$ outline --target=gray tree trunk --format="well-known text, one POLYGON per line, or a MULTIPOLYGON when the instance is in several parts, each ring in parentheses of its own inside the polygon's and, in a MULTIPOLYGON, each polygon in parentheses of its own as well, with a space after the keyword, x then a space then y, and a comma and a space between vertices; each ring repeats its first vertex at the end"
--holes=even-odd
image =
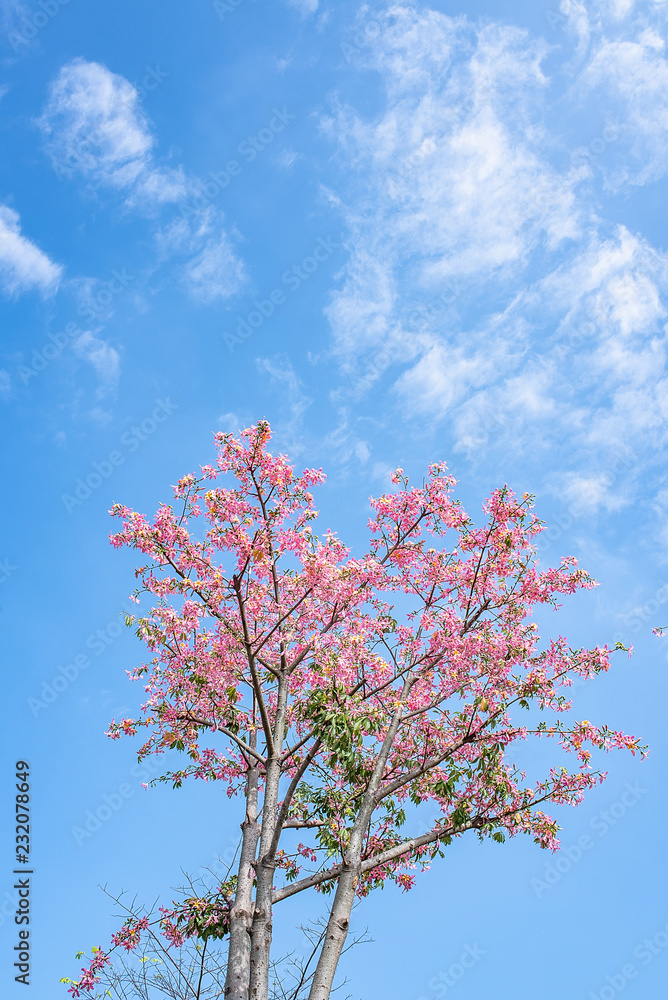
POLYGON ((275 865, 273 859, 268 856, 268 850, 273 838, 278 797, 278 789, 280 774, 278 763, 274 758, 268 765, 264 800, 263 805, 262 832, 258 860, 256 868, 257 882, 251 937, 250 988, 249 1000, 268 1000, 270 950, 272 937, 272 897, 275 865))
POLYGON ((356 889, 361 873, 361 859, 365 836, 376 805, 375 797, 381 783, 387 760, 403 715, 403 705, 414 680, 409 676, 405 682, 401 701, 396 711, 382 745, 380 753, 360 807, 343 860, 343 867, 338 882, 328 922, 327 929, 309 995, 309 1000, 330 1000, 334 977, 348 933, 356 889))
POLYGON ((268 1000, 270 957, 272 934, 272 902, 275 862, 274 836, 276 828, 281 768, 281 756, 284 738, 288 688, 287 678, 284 673, 279 679, 276 712, 273 736, 273 751, 267 762, 265 788, 262 811, 262 829, 256 866, 257 886, 251 936, 250 977, 249 1000, 268 1000))
POLYGON ((258 775, 257 764, 253 763, 248 770, 246 797, 247 803, 246 815, 242 827, 242 844, 237 876, 237 891, 230 915, 230 927, 228 961, 224 994, 226 1000, 249 1000, 250 948, 250 935, 253 917, 253 892, 254 866, 259 835, 259 827, 257 818, 258 796, 258 775))

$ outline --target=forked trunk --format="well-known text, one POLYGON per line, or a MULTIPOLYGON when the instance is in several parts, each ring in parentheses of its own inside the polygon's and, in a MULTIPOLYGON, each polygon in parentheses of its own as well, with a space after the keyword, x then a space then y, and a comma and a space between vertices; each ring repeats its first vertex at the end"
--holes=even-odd
POLYGON ((262 821, 262 830, 256 868, 257 885, 251 935, 250 976, 249 1000, 267 1000, 268 994, 270 952, 272 936, 272 899, 275 865, 273 857, 269 856, 269 850, 273 840, 276 821, 276 812, 280 774, 280 765, 274 757, 268 762, 262 821))
POLYGON ((380 785, 390 751, 395 739, 403 713, 403 707, 414 681, 412 675, 405 678, 400 702, 389 726, 352 830, 349 843, 343 859, 343 868, 339 878, 321 951, 309 994, 309 1000, 329 1000, 336 971, 348 933, 355 894, 361 871, 361 860, 365 836, 375 808, 375 796, 380 785))
POLYGON ((256 866, 257 886, 251 936, 250 985, 249 1000, 268 1000, 270 957, 272 934, 272 901, 275 866, 275 850, 279 839, 274 840, 277 822, 277 811, 281 773, 280 755, 283 744, 287 699, 287 681, 284 675, 279 680, 272 752, 267 762, 265 789, 262 810, 262 829, 256 866))

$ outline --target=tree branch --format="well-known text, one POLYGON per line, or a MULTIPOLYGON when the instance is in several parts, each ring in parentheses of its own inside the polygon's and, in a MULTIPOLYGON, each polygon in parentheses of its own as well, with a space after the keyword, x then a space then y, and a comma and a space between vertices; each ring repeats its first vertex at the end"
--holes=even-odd
POLYGON ((274 747, 273 736, 260 682, 255 665, 250 636, 241 589, 239 577, 235 575, 234 580, 234 586, 241 617, 247 658, 260 713, 267 747, 268 757, 272 757, 274 753, 274 747))
MULTIPOLYGON (((248 754, 262 764, 266 765, 266 759, 259 753, 229 730, 228 728, 216 725, 216 731, 221 732, 238 745, 241 750, 248 754)), ((178 715, 177 719, 184 721, 191 722, 202 727, 213 728, 213 724, 207 721, 199 718, 188 713, 185 715, 178 715)))

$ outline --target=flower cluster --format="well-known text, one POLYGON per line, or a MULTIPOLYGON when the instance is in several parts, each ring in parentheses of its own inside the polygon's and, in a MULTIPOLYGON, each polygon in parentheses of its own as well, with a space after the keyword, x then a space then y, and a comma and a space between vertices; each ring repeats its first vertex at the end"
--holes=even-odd
POLYGON ((148 928, 149 922, 147 917, 137 919, 131 918, 123 924, 120 930, 111 937, 113 947, 121 947, 127 951, 131 951, 137 948, 141 939, 141 931, 148 928))
POLYGON ((100 975, 106 965, 110 964, 110 958, 98 946, 92 949, 93 956, 87 967, 83 968, 81 978, 77 981, 72 982, 67 991, 75 998, 82 996, 82 991, 90 993, 100 981, 100 975))

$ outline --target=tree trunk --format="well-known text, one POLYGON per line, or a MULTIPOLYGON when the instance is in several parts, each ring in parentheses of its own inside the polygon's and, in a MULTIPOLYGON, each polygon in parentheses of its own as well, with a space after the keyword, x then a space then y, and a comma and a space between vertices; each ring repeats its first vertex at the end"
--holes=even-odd
POLYGON ((230 913, 230 927, 228 961, 224 994, 226 1000, 249 1000, 250 954, 250 935, 253 917, 253 888, 254 868, 259 832, 257 817, 258 795, 258 766, 253 762, 248 771, 246 796, 247 802, 246 816, 242 825, 242 839, 241 854, 238 869, 236 897, 230 913))
POLYGON ((323 944, 309 994, 309 1000, 330 1000, 333 981, 349 929, 350 917, 361 872, 361 859, 365 836, 376 805, 375 797, 381 783, 390 751, 396 737, 403 713, 403 706, 415 679, 409 675, 405 680, 401 699, 387 732, 353 827, 349 843, 343 859, 343 867, 338 882, 323 944))
POLYGON ((274 859, 269 853, 275 830, 279 783, 281 774, 279 761, 275 755, 268 763, 262 819, 262 830, 258 860, 256 865, 257 885, 251 935, 250 991, 250 1000, 268 1000, 269 966, 272 931, 272 898, 275 866, 274 859))
POLYGON ((256 869, 257 886, 251 936, 250 985, 249 1000, 268 1000, 270 951, 272 938, 272 901, 275 865, 274 835, 276 828, 279 787, 282 770, 280 757, 284 740, 287 699, 287 679, 283 673, 279 681, 275 722, 273 737, 273 752, 267 763, 265 787, 262 811, 262 829, 256 869))
POLYGON ((359 877, 359 864, 344 869, 339 878, 335 896, 330 913, 325 937, 309 995, 309 1000, 329 1000, 336 970, 348 933, 351 913, 355 898, 355 891, 359 877))
POLYGON ((250 983, 249 996, 250 1000, 268 1000, 270 954, 273 928, 272 919, 272 895, 275 865, 270 859, 259 860, 257 867, 257 888, 252 930, 250 957, 250 983))

